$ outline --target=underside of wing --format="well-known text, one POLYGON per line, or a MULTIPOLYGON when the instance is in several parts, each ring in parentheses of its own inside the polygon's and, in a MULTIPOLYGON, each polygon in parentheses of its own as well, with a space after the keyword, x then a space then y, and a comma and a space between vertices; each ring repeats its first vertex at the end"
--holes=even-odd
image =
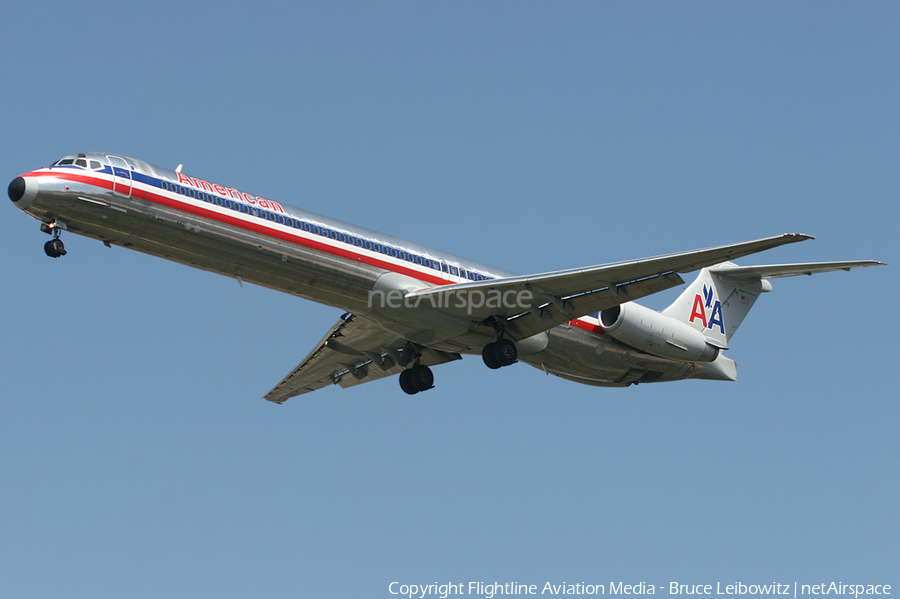
POLYGON ((505 335, 514 340, 521 340, 574 319, 683 284, 683 279, 678 275, 786 244, 812 239, 810 235, 786 234, 753 241, 643 259, 542 274, 481 281, 426 289, 410 293, 406 299, 415 300, 457 317, 475 321, 494 320, 502 324, 505 335))
POLYGON ((333 327, 306 358, 263 398, 269 401, 280 404, 292 397, 335 384, 345 388, 399 373, 417 356, 419 364, 431 366, 462 358, 459 354, 441 351, 419 346, 414 347, 405 340, 392 334, 357 316, 346 314, 333 327))

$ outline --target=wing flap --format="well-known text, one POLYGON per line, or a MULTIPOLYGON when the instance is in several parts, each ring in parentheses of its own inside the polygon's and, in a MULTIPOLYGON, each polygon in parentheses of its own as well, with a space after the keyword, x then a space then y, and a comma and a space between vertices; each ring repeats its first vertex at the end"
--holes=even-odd
MULTIPOLYGON (((311 353, 263 398, 269 401, 280 404, 292 397, 314 391, 330 385, 337 384, 344 388, 380 379, 401 372, 411 357, 413 348, 406 340, 396 336, 355 315, 346 314, 330 330, 311 353)), ((446 352, 424 347, 415 349, 419 352, 419 363, 430 366, 462 358, 459 354, 446 352)))

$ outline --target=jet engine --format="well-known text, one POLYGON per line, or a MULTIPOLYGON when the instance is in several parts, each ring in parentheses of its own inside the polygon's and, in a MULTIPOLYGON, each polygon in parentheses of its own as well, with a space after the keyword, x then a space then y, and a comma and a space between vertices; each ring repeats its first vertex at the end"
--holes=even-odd
POLYGON ((605 310, 600 313, 600 322, 606 334, 623 343, 658 357, 687 362, 710 362, 716 359, 720 349, 709 343, 703 334, 686 323, 635 303, 628 302, 605 310))

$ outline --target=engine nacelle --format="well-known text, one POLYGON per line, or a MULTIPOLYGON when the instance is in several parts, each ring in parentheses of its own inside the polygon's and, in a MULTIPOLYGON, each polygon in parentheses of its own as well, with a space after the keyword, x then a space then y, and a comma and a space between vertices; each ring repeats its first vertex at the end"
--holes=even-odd
POLYGON ((709 344, 703 334, 686 323, 635 303, 628 302, 600 312, 600 322, 605 332, 615 339, 630 346, 659 357, 686 362, 711 362, 719 355, 719 349, 709 344))

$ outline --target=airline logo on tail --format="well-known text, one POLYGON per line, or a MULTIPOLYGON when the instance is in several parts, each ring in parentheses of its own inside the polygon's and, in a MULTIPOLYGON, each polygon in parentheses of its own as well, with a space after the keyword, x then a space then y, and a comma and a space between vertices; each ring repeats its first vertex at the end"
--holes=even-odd
POLYGON ((698 318, 702 323, 704 329, 712 329, 717 326, 722 334, 725 334, 720 300, 715 299, 715 292, 713 287, 703 284, 702 294, 695 294, 692 310, 689 321, 691 324, 698 318))

